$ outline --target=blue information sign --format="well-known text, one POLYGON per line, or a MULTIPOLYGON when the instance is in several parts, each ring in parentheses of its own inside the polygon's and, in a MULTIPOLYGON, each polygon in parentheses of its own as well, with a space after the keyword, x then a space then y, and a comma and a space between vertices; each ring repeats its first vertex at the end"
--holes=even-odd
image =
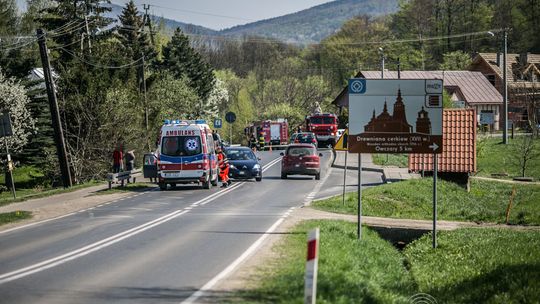
POLYGON ((222 119, 214 119, 214 128, 222 128, 222 119))

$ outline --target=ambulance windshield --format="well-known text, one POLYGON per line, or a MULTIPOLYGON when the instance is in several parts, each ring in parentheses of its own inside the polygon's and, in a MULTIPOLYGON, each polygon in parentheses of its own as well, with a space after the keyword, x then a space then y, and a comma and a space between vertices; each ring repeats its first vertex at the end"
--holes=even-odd
POLYGON ((196 155, 202 153, 200 137, 196 136, 167 136, 163 137, 162 144, 162 150, 161 154, 168 156, 191 156, 196 155))

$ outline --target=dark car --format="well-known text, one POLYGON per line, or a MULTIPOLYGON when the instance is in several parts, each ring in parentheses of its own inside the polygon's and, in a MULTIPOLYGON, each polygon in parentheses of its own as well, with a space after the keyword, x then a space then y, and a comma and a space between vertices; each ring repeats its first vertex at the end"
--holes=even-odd
POLYGON ((254 178, 257 182, 262 180, 262 169, 260 164, 259 159, 251 149, 247 147, 226 147, 224 151, 229 161, 230 166, 229 171, 229 177, 236 179, 250 179, 254 178))
POLYGON ((310 132, 302 132, 300 133, 296 133, 294 138, 294 142, 292 143, 307 143, 312 144, 316 147, 318 143, 317 142, 316 136, 314 133, 310 132))
POLYGON ((323 154, 317 154, 317 148, 311 144, 290 144, 285 153, 281 153, 282 157, 281 179, 286 179, 290 175, 314 175, 316 180, 320 180, 320 158, 323 154))

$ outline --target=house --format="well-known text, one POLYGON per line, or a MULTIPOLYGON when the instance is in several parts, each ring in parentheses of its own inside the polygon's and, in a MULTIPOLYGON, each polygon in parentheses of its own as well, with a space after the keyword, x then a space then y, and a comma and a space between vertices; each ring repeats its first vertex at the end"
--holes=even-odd
MULTIPOLYGON (((540 54, 521 53, 523 54, 507 54, 507 62, 506 66, 508 86, 508 101, 509 120, 511 120, 517 125, 522 127, 530 123, 538 123, 540 116, 540 54)), ((499 53, 478 53, 474 58, 468 70, 481 72, 496 89, 502 94, 503 92, 503 54, 499 53)))
MULTIPOLYGON (((464 184, 468 181, 469 176, 477 171, 476 152, 476 114, 474 109, 443 109, 443 153, 438 155, 437 164, 442 177, 447 177, 453 180, 460 181, 464 184)), ((433 154, 409 154, 408 167, 410 172, 432 172, 434 159, 433 154)))
MULTIPOLYGON (((444 88, 457 108, 470 108, 475 109, 477 117, 475 121, 480 122, 482 117, 485 124, 490 126, 491 130, 499 130, 501 119, 500 111, 503 101, 502 96, 481 72, 465 71, 400 71, 400 78, 405 79, 442 79, 444 88)), ((332 103, 341 108, 348 107, 348 91, 346 87, 332 103)), ((381 71, 361 71, 355 76, 356 78, 377 79, 381 79, 381 71)), ((394 71, 384 71, 385 79, 398 79, 398 73, 394 71)))

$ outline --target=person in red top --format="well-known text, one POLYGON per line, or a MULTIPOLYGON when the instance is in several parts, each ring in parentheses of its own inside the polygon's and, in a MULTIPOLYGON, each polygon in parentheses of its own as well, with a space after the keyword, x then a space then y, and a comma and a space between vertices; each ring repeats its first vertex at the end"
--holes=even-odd
POLYGON ((226 156, 221 147, 217 147, 216 152, 217 152, 218 164, 220 170, 219 175, 219 179, 220 179, 222 183, 222 187, 226 188, 230 183, 229 174, 229 165, 228 160, 226 156))
POLYGON ((120 145, 118 145, 114 151, 113 154, 113 173, 117 173, 120 172, 123 161, 123 153, 120 145))

